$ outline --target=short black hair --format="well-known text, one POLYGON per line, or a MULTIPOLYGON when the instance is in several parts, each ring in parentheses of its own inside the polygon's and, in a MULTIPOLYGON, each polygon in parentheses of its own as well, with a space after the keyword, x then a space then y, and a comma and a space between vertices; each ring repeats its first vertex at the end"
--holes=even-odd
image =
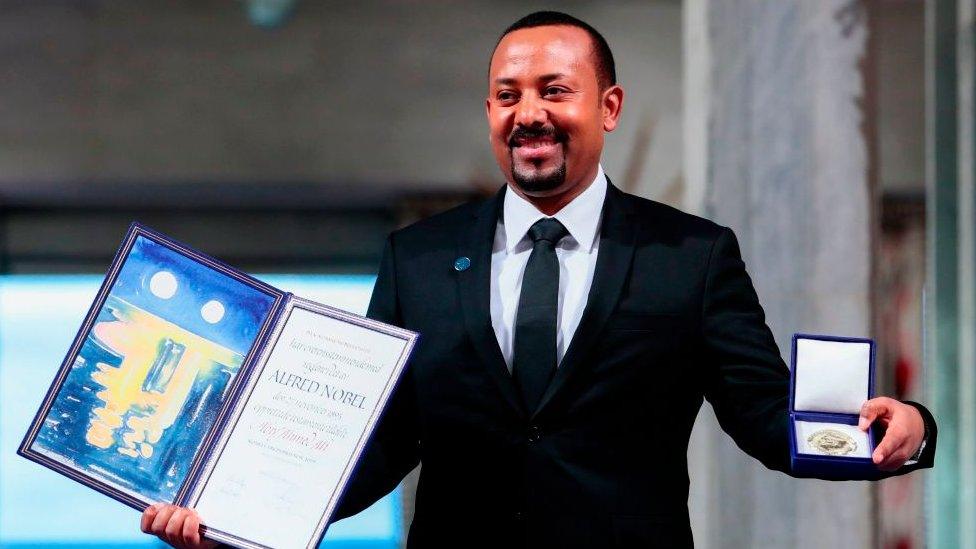
POLYGON ((495 45, 495 51, 505 36, 517 30, 545 26, 567 26, 576 27, 586 31, 591 38, 599 86, 601 90, 616 84, 615 64, 612 52, 605 38, 594 28, 586 22, 565 13, 554 11, 538 11, 529 14, 516 21, 504 30, 495 45))

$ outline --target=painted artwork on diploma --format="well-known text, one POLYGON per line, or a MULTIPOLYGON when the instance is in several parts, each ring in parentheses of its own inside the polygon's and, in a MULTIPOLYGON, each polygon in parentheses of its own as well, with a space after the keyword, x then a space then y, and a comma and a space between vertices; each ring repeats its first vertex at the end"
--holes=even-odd
POLYGON ((173 501, 189 471, 194 458, 216 418, 233 379, 251 351, 278 297, 138 233, 84 338, 32 443, 32 450, 118 490, 148 501, 173 501))

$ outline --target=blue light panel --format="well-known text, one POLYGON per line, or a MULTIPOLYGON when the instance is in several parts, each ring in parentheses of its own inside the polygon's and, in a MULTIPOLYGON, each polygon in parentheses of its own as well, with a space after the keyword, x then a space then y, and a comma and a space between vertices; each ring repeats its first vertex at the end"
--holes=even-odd
MULTIPOLYGON (((134 547, 162 545, 139 530, 139 514, 128 507, 16 455, 16 450, 99 287, 102 277, 86 275, 0 275, 0 548, 97 546, 134 547)), ((329 548, 390 549, 398 546, 401 531, 399 497, 395 492, 355 517, 340 522, 331 527, 325 539, 329 548)), ((277 275, 258 277, 274 286, 303 297, 361 314, 366 309, 375 277, 335 275, 277 275)))

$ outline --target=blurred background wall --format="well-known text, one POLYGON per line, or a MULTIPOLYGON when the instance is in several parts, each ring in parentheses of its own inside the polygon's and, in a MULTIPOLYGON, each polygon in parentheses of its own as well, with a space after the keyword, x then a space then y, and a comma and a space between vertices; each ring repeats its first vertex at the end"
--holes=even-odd
MULTIPOLYGON (((280 270, 302 258, 322 269, 373 270, 386 232, 395 225, 403 207, 426 214, 469 196, 493 191, 501 182, 488 146, 484 106, 488 59, 499 32, 529 9, 522 2, 280 2, 287 17, 268 28, 248 16, 248 2, 7 2, 0 23, 0 49, 5 69, 0 98, 0 191, 7 207, 20 210, 7 218, 5 254, 11 270, 44 269, 45 261, 76 269, 83 254, 88 270, 100 267, 125 222, 107 210, 131 212, 244 267, 280 270), (78 226, 79 242, 55 229, 59 242, 41 242, 38 224, 78 226), (253 228, 246 244, 234 235, 239 225, 253 228), (203 224, 191 222, 186 210, 205 210, 203 224), (105 215, 84 221, 94 209, 105 215), (228 219, 226 210, 247 210, 228 219)), ((605 163, 616 183, 644 194, 664 191, 679 182, 681 159, 681 3, 624 1, 607 3, 577 2, 563 5, 612 35, 621 78, 628 83, 627 120, 610 138, 605 163)))
MULTIPOLYGON (((879 393, 924 400, 921 388, 920 324, 923 258, 918 239, 891 244, 894 223, 881 223, 894 203, 909 217, 900 221, 906 227, 920 227, 924 184, 923 4, 919 2, 767 2, 748 0, 686 1, 686 171, 689 175, 689 207, 734 228, 779 346, 788 355, 792 332, 873 335, 880 343, 879 393)), ((720 431, 708 409, 697 426, 697 473, 709 481, 698 484, 702 520, 698 541, 711 547, 916 547, 924 545, 921 474, 877 484, 799 481, 768 473, 760 464, 748 459, 720 431)))
MULTIPOLYGON (((307 0, 195 1, 0 0, 0 305, 33 295, 65 327, 49 359, 25 347, 23 355, 0 354, 0 451, 11 454, 41 396, 14 392, 25 359, 40 380, 51 376, 128 223, 136 218, 250 272, 278 274, 283 288, 314 287, 321 298, 361 311, 385 235, 398 226, 495 190, 503 182, 488 148, 484 106, 488 57, 500 31, 517 18, 536 9, 562 9, 591 23, 609 39, 626 93, 623 122, 608 138, 602 165, 617 186, 733 226, 784 357, 795 330, 870 336, 879 340, 878 392, 922 401, 936 412, 940 427, 938 468, 877 484, 798 481, 770 472, 743 455, 716 426, 709 406, 704 406, 690 450, 692 527, 699 547, 976 547, 974 324, 973 69, 972 0, 785 0, 578 0, 555 3, 430 1, 315 2, 307 0), (66 287, 82 292, 76 300, 58 300, 66 287)), ((49 483, 79 505, 116 505, 15 457, 0 461, 0 545, 71 544, 72 516, 53 514, 31 535, 10 504, 34 483, 49 483)), ((377 547, 396 546, 411 517, 410 480, 385 506, 343 535, 344 542, 377 547)), ((32 329, 47 318, 0 306, 0 341, 32 329)), ((136 514, 122 510, 108 535, 98 543, 141 544, 136 514)))

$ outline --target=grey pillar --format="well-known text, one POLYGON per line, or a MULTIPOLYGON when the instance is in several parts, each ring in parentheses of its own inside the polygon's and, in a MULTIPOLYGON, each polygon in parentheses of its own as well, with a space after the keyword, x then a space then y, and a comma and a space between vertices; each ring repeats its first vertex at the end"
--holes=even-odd
POLYGON ((974 72, 976 68, 973 0, 927 0, 926 5, 927 64, 927 220, 926 379, 933 410, 939 424, 939 444, 935 467, 928 486, 928 542, 932 548, 976 548, 976 383, 976 184, 974 178, 976 95, 974 91, 974 72))
POLYGON ((958 1, 956 47, 958 51, 956 69, 958 73, 957 101, 958 117, 958 208, 957 229, 959 233, 958 243, 959 321, 959 358, 956 368, 958 376, 954 387, 958 394, 959 404, 957 430, 958 437, 959 497, 959 548, 976 549, 976 455, 976 165, 976 78, 976 40, 973 35, 976 24, 976 7, 973 0, 958 1))
MULTIPOLYGON (((689 197, 685 207, 733 228, 740 239, 743 255, 784 358, 788 357, 791 333, 798 331, 864 336, 870 335, 872 236, 871 225, 875 207, 868 169, 868 148, 862 128, 864 85, 860 64, 866 54, 866 12, 857 1, 688 0, 686 6, 686 150, 689 197)), ((870 484, 797 480, 770 471, 741 452, 716 426, 710 409, 704 410, 692 445, 692 511, 697 543, 702 547, 743 548, 760 547, 835 548, 870 547, 874 542, 873 490, 870 484)))

